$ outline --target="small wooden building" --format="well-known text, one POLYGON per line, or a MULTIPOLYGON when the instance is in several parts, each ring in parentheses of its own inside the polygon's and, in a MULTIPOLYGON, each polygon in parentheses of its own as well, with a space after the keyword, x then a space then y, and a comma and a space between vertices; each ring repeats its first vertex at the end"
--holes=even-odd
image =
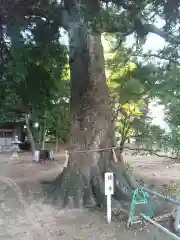
POLYGON ((24 126, 25 126, 25 122, 24 119, 19 119, 17 120, 12 122, 8 122, 0 123, 0 146, 8 146, 12 145, 12 141, 16 135, 17 137, 18 135, 18 139, 23 142, 25 138, 26 134, 24 126))

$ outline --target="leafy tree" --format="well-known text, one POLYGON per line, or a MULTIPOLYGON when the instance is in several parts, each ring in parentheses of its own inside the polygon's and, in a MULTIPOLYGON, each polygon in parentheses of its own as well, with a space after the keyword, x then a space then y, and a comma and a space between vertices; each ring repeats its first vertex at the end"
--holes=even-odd
POLYGON ((69 85, 68 81, 61 81, 59 92, 56 102, 54 100, 51 110, 48 111, 46 117, 46 128, 47 132, 46 135, 50 137, 52 139, 56 139, 56 143, 59 144, 59 141, 63 142, 67 142, 69 133, 70 125, 70 110, 69 106, 70 98, 70 92, 69 85))
MULTIPOLYGON (((53 106, 52 101, 57 98, 57 94, 60 90, 60 81, 63 75, 66 62, 67 62, 67 55, 66 48, 58 43, 52 43, 47 46, 30 43, 24 43, 20 50, 18 48, 11 46, 9 50, 9 58, 7 61, 6 71, 4 75, 6 87, 5 89, 4 87, 6 108, 10 109, 11 112, 14 111, 14 114, 18 112, 22 114, 27 114, 26 119, 27 127, 31 125, 27 122, 31 116, 31 121, 36 120, 32 117, 40 118, 38 120, 44 118, 46 112, 51 110, 53 106)), ((27 128, 28 133, 31 144, 32 150, 35 151, 35 144, 33 136, 31 129, 27 128)), ((40 121, 41 124, 44 121, 40 121)))
POLYGON ((179 108, 180 99, 179 94, 180 87, 179 82, 179 66, 177 65, 171 64, 171 65, 170 69, 167 65, 163 66, 160 70, 160 73, 161 77, 156 87, 156 94, 159 99, 160 103, 164 105, 165 111, 165 119, 169 127, 168 133, 168 137, 166 140, 166 148, 177 155, 177 158, 179 158, 179 130, 180 124, 179 119, 180 115, 179 108))
POLYGON ((157 73, 157 71, 154 66, 150 65, 143 66, 137 63, 136 64, 130 61, 130 56, 125 49, 122 48, 121 51, 116 51, 107 55, 106 53, 107 63, 107 70, 108 83, 111 95, 112 102, 114 115, 113 119, 116 125, 116 131, 120 133, 121 137, 120 146, 121 152, 123 151, 126 140, 131 136, 135 136, 135 132, 139 125, 144 125, 148 117, 147 115, 148 111, 148 104, 150 100, 152 88, 149 85, 149 81, 151 85, 155 80, 157 73))
MULTIPOLYGON (((127 86, 127 90, 121 92, 120 94, 121 98, 125 100, 129 98, 131 102, 135 95, 129 91, 131 89, 136 90, 137 88, 136 100, 140 99, 145 100, 145 104, 143 108, 148 109, 148 103, 154 98, 159 100, 159 103, 165 106, 166 119, 165 119, 169 126, 168 132, 166 132, 159 127, 151 125, 151 120, 147 118, 146 113, 142 120, 144 121, 136 121, 135 125, 133 128, 135 132, 136 140, 144 143, 144 150, 145 150, 151 153, 162 152, 173 152, 173 158, 178 158, 179 154, 178 134, 179 120, 178 122, 179 116, 178 111, 179 105, 179 95, 178 97, 179 80, 178 53, 168 45, 157 54, 145 53, 138 53, 142 58, 139 63, 139 59, 133 59, 134 63, 136 63, 135 71, 130 71, 128 75, 123 73, 126 78, 127 86), (155 58, 159 58, 159 64, 154 65, 155 58), (176 52, 173 59, 172 57, 171 52, 176 52), (128 80, 133 79, 133 82, 128 80)), ((113 74, 116 75, 116 86, 118 81, 122 82, 122 64, 125 58, 126 64, 131 59, 134 54, 130 49, 126 49, 129 55, 124 58, 124 54, 120 50, 120 56, 116 55, 114 59, 110 61, 110 66, 112 66, 113 74), (117 78, 117 72, 116 66, 120 66, 119 70, 121 73, 117 78)), ((143 150, 142 145, 139 150, 143 150)), ((120 98, 118 100, 120 103, 120 98)))
MULTIPOLYGON (((171 152, 175 154, 175 158, 178 158, 179 152, 178 136, 179 120, 179 78, 179 45, 177 41, 172 42, 166 44, 163 49, 156 53, 148 52, 146 54, 142 53, 137 54, 142 57, 142 61, 145 61, 152 64, 156 61, 157 75, 156 80, 151 88, 151 96, 156 98, 160 104, 164 105, 165 117, 166 122, 168 125, 168 131, 159 136, 160 142, 162 142, 160 150, 168 152, 166 151, 171 152), (157 61, 158 58, 158 63, 157 61)), ((175 30, 176 33, 176 29, 175 30)))
MULTIPOLYGON (((84 153, 77 152, 77 150, 85 151, 87 149, 94 149, 111 147, 113 143, 114 131, 113 125, 111 119, 112 111, 110 105, 109 93, 106 82, 104 60, 103 52, 101 44, 101 34, 104 32, 116 33, 121 44, 129 34, 134 33, 141 40, 146 38, 149 33, 153 33, 162 37, 172 45, 179 45, 179 22, 178 13, 179 1, 174 1, 172 5, 170 1, 138 1, 96 0, 92 1, 70 0, 61 1, 60 3, 39 1, 38 3, 21 0, 14 2, 10 5, 4 2, 1 8, 3 13, 1 17, 3 23, 6 27, 12 43, 18 46, 21 44, 22 29, 27 29, 33 32, 35 38, 43 42, 52 42, 58 31, 60 26, 69 32, 69 55, 71 78, 71 110, 72 118, 71 131, 69 143, 69 150, 70 154, 69 159, 68 166, 60 176, 56 179, 53 194, 48 195, 58 204, 61 198, 63 205, 71 204, 75 207, 95 202, 90 200, 95 199, 100 204, 104 205, 104 196, 103 173, 109 169, 114 170, 111 157, 108 151, 101 153, 94 152, 84 153), (161 18, 166 22, 161 30, 155 26, 154 22, 157 17, 161 18), (76 181, 76 186, 71 186, 76 181), (16 16, 11 12, 17 12, 16 16)), ((124 174, 119 173, 116 177, 116 198, 130 198, 132 191, 132 185, 124 174), (121 186, 126 186, 126 191, 121 186)), ((123 166, 120 167, 121 173, 124 173, 123 166)))

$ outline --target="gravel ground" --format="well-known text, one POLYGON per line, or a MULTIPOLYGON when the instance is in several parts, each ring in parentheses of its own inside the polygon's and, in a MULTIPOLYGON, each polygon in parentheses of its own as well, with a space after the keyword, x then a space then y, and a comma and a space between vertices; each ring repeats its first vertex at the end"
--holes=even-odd
MULTIPOLYGON (((30 155, 24 153, 20 155, 20 160, 15 162, 9 161, 10 154, 0 154, 0 178, 1 182, 0 187, 0 236, 1 240, 14 239, 36 240, 43 239, 76 240, 80 240, 89 239, 93 240, 98 239, 105 240, 128 239, 141 240, 145 239, 150 240, 154 239, 161 240, 172 239, 160 232, 154 227, 150 226, 144 230, 141 225, 135 226, 130 229, 126 229, 126 223, 117 219, 113 220, 111 224, 106 224, 106 217, 104 213, 99 211, 58 209, 52 206, 42 204, 43 193, 40 185, 38 182, 39 179, 49 179, 56 176, 62 170, 65 156, 61 155, 56 156, 56 161, 51 164, 32 164, 30 155)), ((180 169, 180 165, 172 164, 168 161, 158 157, 125 156, 125 160, 133 167, 135 173, 141 181, 144 181, 159 191, 171 191, 171 187, 175 185, 173 194, 178 196, 178 183, 180 180, 180 176, 178 173, 180 169)), ((159 200, 155 199, 154 206, 161 212, 170 211, 172 207, 159 200)))

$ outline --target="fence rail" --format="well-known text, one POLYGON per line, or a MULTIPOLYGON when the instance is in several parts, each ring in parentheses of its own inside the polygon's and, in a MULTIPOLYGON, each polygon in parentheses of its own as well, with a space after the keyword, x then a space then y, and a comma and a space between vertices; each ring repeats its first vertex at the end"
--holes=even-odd
POLYGON ((180 240, 180 237, 179 237, 164 227, 158 223, 153 220, 149 217, 144 214, 141 213, 140 215, 147 221, 154 225, 159 229, 171 237, 177 240, 180 240))
POLYGON ((143 189, 147 192, 149 193, 157 196, 164 199, 165 200, 175 204, 180 205, 180 201, 172 198, 170 197, 156 192, 144 187, 141 188, 143 189))
POLYGON ((172 215, 174 214, 169 214, 173 217, 174 221, 174 230, 179 233, 180 227, 180 201, 172 198, 170 196, 166 196, 157 192, 156 192, 144 187, 139 187, 137 188, 136 188, 133 194, 130 210, 127 225, 127 227, 131 227, 129 226, 143 221, 141 220, 145 220, 150 223, 157 227, 159 229, 167 234, 177 240, 180 240, 180 237, 173 233, 169 230, 165 228, 154 220, 153 217, 153 209, 150 200, 150 195, 148 194, 154 195, 172 203, 178 205, 175 209, 175 216, 172 215), (136 206, 144 204, 146 210, 148 210, 149 211, 145 214, 141 212, 137 215, 135 215, 136 206))

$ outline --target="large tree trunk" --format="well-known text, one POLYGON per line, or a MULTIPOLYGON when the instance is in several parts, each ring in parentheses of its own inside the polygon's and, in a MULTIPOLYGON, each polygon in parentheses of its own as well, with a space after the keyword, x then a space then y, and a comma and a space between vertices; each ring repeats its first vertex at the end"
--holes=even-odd
MULTIPOLYGON (((68 205, 75 207, 88 206, 96 204, 103 206, 106 204, 104 193, 104 172, 111 169, 112 151, 87 151, 87 150, 107 148, 113 147, 114 137, 112 118, 112 113, 109 102, 109 94, 106 81, 103 50, 101 42, 101 34, 97 32, 89 31, 86 27, 80 20, 77 12, 71 9, 72 16, 74 16, 74 21, 72 21, 69 30, 70 56, 71 85, 72 89, 71 96, 71 106, 72 120, 71 131, 68 149, 69 151, 69 161, 67 167, 59 177, 54 181, 52 190, 48 196, 52 199, 54 203, 68 205), (82 151, 81 153, 74 151, 82 151)), ((128 183, 124 180, 127 189, 120 188, 121 196, 127 198, 131 195, 131 188, 128 183)))

